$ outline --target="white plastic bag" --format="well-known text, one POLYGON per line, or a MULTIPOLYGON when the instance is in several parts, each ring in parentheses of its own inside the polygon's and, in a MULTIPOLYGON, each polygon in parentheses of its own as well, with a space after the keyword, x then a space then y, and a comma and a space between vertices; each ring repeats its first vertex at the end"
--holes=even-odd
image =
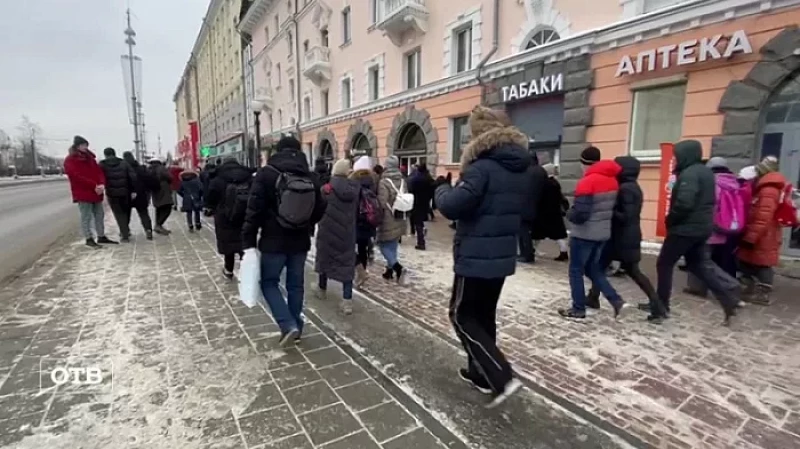
POLYGON ((263 297, 260 285, 260 252, 256 249, 247 249, 240 265, 240 270, 238 280, 238 287, 240 299, 247 307, 251 308, 257 305, 263 297))

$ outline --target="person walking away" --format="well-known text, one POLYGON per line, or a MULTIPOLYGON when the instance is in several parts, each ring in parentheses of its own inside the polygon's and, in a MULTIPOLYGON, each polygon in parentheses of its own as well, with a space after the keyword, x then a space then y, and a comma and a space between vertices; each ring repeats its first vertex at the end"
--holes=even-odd
POLYGON ((318 274, 318 297, 322 300, 326 299, 328 280, 332 279, 342 283, 343 293, 342 312, 347 315, 352 314, 353 285, 356 263, 356 222, 359 204, 359 184, 348 178, 350 174, 350 161, 342 158, 334 164, 330 181, 322 187, 322 195, 327 205, 324 215, 319 223, 316 244, 315 270, 318 274))
POLYGON ((136 197, 135 186, 137 182, 134 169, 126 162, 122 159, 116 156, 115 150, 111 147, 104 149, 104 160, 100 162, 106 181, 106 194, 110 208, 118 225, 120 232, 121 242, 130 242, 130 222, 132 207, 132 202, 136 197))
POLYGON ((328 164, 324 158, 320 157, 315 159, 314 172, 318 177, 320 185, 324 185, 328 183, 331 177, 331 173, 328 164))
POLYGON ((154 158, 149 160, 149 169, 152 177, 156 179, 158 183, 158 189, 152 193, 151 201, 155 209, 155 217, 156 221, 155 232, 162 235, 168 235, 171 231, 163 227, 171 213, 173 204, 172 199, 172 189, 171 191, 172 179, 168 171, 159 158, 154 158))
POLYGON ((559 247, 559 255, 553 260, 558 261, 569 261, 568 253, 567 234, 564 218, 569 208, 569 203, 562 191, 561 185, 556 177, 556 168, 554 164, 544 164, 543 168, 547 175, 542 192, 538 210, 533 225, 532 237, 535 243, 546 239, 555 240, 559 247))
MULTIPOLYGON (((378 185, 384 171, 384 167, 380 164, 376 164, 372 169, 373 174, 372 178, 374 182, 373 188, 377 196, 378 185)), ((375 257, 375 249, 376 231, 370 239, 368 249, 368 258, 369 264, 374 263, 375 257)), ((357 174, 354 176, 358 177, 361 175, 357 174)), ((355 170, 353 171, 357 172, 360 170, 355 170)), ((380 221, 383 216, 381 215, 380 221)))
POLYGON ((434 195, 433 185, 434 181, 429 172, 425 162, 420 162, 415 171, 409 178, 408 183, 408 192, 414 195, 414 204, 411 213, 411 221, 417 237, 416 249, 424 251, 426 248, 426 243, 425 239, 426 235, 425 222, 428 219, 432 200, 434 195))
POLYGON ((535 153, 531 153, 531 164, 527 171, 527 193, 523 210, 519 236, 518 235, 519 255, 518 262, 523 263, 531 264, 535 262, 534 234, 534 224, 540 211, 542 199, 542 195, 547 179, 547 172, 538 164, 538 159, 535 153))
POLYGON ((742 274, 741 280, 743 292, 743 300, 757 305, 771 305, 774 276, 774 267, 778 265, 783 232, 782 226, 777 219, 782 199, 791 202, 791 187, 785 177, 780 173, 777 159, 769 155, 756 166, 758 176, 755 182, 753 196, 744 233, 739 243, 738 257, 742 274))
POLYGON ((378 186, 378 199, 383 211, 383 218, 381 224, 378 228, 376 240, 380 251, 386 262, 386 268, 382 276, 386 280, 396 279, 398 283, 402 284, 406 269, 399 262, 399 241, 406 232, 407 214, 394 210, 394 205, 404 183, 404 178, 399 168, 399 160, 395 155, 387 157, 383 174, 378 186))
POLYGON ((177 192, 181 199, 181 209, 186 215, 188 229, 190 233, 197 229, 198 231, 202 229, 201 216, 201 212, 203 209, 203 191, 201 182, 198 174, 191 170, 180 172, 180 184, 177 192))
POLYGON ((574 204, 566 216, 571 224, 569 267, 569 278, 572 300, 572 307, 558 310, 561 316, 571 319, 585 319, 587 302, 584 285, 583 277, 587 276, 595 287, 603 294, 613 307, 615 320, 619 316, 626 303, 608 281, 602 261, 604 248, 611 237, 612 218, 619 188, 617 177, 622 169, 616 162, 609 160, 601 160, 601 154, 598 148, 591 146, 582 151, 580 160, 584 175, 576 185, 574 204))
POLYGON ((383 218, 383 211, 377 195, 379 176, 371 167, 371 159, 367 157, 361 157, 355 163, 350 178, 359 185, 359 205, 356 226, 356 262, 355 287, 361 288, 368 278, 367 264, 375 257, 371 254, 374 238, 376 237, 377 229, 383 218))
POLYGON ((78 204, 82 231, 86 240, 86 245, 93 248, 99 248, 101 244, 117 244, 105 236, 103 200, 105 188, 105 176, 95 157, 94 153, 89 150, 87 140, 80 136, 75 136, 67 156, 64 161, 64 172, 69 180, 73 202, 78 204), (94 223, 96 239, 92 232, 92 223, 94 223))
POLYGON ((204 206, 214 216, 214 228, 218 253, 223 256, 224 263, 222 273, 224 277, 230 280, 233 276, 236 254, 243 258, 243 231, 253 180, 253 170, 242 165, 233 157, 229 157, 219 166, 215 170, 215 175, 204 198, 204 206))
POLYGON ((310 229, 320 221, 325 211, 326 205, 321 193, 321 187, 310 171, 299 141, 294 136, 283 136, 278 143, 278 152, 271 156, 266 166, 259 169, 253 181, 242 234, 244 251, 254 251, 257 245, 261 252, 261 285, 264 297, 276 322, 281 330, 280 345, 285 346, 302 336, 304 322, 302 316, 304 297, 304 271, 307 253, 310 248, 310 229), (285 267, 287 297, 285 301, 279 289, 280 276, 285 267))
POLYGON ((698 277, 712 292, 722 305, 725 316, 724 324, 729 324, 738 302, 735 291, 724 287, 731 280, 721 270, 716 273, 710 269, 711 263, 705 245, 713 230, 716 185, 713 172, 701 162, 702 146, 697 140, 684 140, 676 144, 674 150, 676 179, 671 195, 671 200, 667 216, 665 220, 667 233, 657 260, 657 292, 659 301, 650 305, 649 321, 666 318, 670 310, 670 299, 675 265, 682 256, 686 260, 688 271, 698 277))
POLYGON ((153 236, 153 227, 148 208, 150 192, 157 188, 158 184, 157 180, 151 176, 147 168, 138 163, 130 151, 123 152, 123 159, 133 170, 136 176, 133 191, 131 205, 137 212, 142 226, 145 231, 147 240, 152 240, 153 236))
POLYGON ((201 182, 203 185, 203 192, 210 192, 210 184, 216 175, 216 173, 219 163, 219 159, 215 162, 208 158, 205 162, 204 166, 200 174, 201 182))
POLYGON ((178 211, 178 191, 180 187, 182 178, 179 176, 183 173, 184 169, 179 165, 177 161, 173 161, 168 170, 170 174, 172 180, 171 187, 172 194, 173 210, 178 211))
MULTIPOLYGON (((624 273, 633 280, 652 303, 658 300, 656 292, 651 281, 640 269, 642 236, 640 218, 643 205, 643 193, 638 181, 641 168, 640 160, 630 156, 615 157, 615 162, 621 167, 621 171, 617 177, 619 188, 613 212, 610 242, 608 244, 608 260, 601 262, 601 268, 608 265, 607 262, 618 261, 624 273)), ((586 304, 590 307, 599 308, 599 302, 600 290, 593 284, 586 304)), ((654 322, 660 324, 661 320, 654 320, 654 322)))
MULTIPOLYGON (((743 232, 746 222, 747 210, 753 195, 747 192, 748 188, 731 172, 727 165, 727 161, 721 157, 713 157, 705 164, 714 173, 715 189, 714 229, 706 244, 710 255, 710 260, 714 264, 709 267, 713 270, 723 270, 732 280, 737 278, 737 259, 735 254, 740 236, 743 232)), ((685 293, 700 297, 706 297, 708 289, 694 274, 688 273, 688 286, 684 289, 685 293)))
POLYGON ((522 387, 520 381, 514 377, 511 366, 497 345, 496 310, 506 277, 515 274, 517 251, 517 241, 521 219, 529 192, 528 173, 531 157, 527 152, 528 138, 514 127, 504 112, 479 106, 473 110, 469 119, 471 139, 464 149, 461 160, 461 177, 455 188, 446 183, 438 187, 435 196, 440 213, 448 219, 458 221, 453 250, 455 272, 449 311, 449 318, 468 355, 468 367, 459 371, 460 377, 482 392, 492 394, 493 398, 488 407, 498 406, 522 387))

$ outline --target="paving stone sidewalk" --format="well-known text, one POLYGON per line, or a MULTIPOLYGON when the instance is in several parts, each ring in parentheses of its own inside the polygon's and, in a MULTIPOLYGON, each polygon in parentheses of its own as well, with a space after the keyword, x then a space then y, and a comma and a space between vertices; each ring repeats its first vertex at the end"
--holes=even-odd
POLYGON ((262 310, 245 308, 236 298, 236 283, 221 281, 221 262, 207 238, 186 233, 182 215, 172 218, 173 235, 150 242, 138 234, 134 243, 93 250, 77 243, 51 251, 19 278, 0 291, 0 448, 150 448, 369 449, 442 448, 442 429, 431 431, 403 405, 406 398, 395 396, 310 322, 305 328, 302 343, 288 350, 277 349, 278 328, 262 310), (101 373, 99 384, 80 373, 76 384, 62 368, 86 368, 101 373))
MULTIPOLYGON (((750 306, 740 314, 734 328, 721 328, 722 312, 716 302, 678 294, 685 285, 685 275, 676 272, 673 318, 662 326, 648 325, 641 313, 630 308, 619 322, 613 321, 609 306, 583 324, 560 319, 555 310, 570 304, 566 264, 551 261, 557 253, 554 245, 542 246, 550 253, 533 266, 523 266, 506 282, 498 315, 501 345, 521 372, 549 391, 618 426, 658 448, 697 448, 784 449, 800 446, 800 310, 797 281, 780 278, 776 286, 779 300, 770 307, 750 306)), ((404 287, 380 279, 382 259, 378 255, 365 290, 371 297, 454 340, 447 313, 452 277, 452 232, 441 218, 430 227, 427 252, 416 251, 411 237, 401 245, 400 259, 411 271, 404 287)), ((644 300, 644 296, 631 281, 613 279, 624 298, 633 303, 644 300)), ((648 256, 642 264, 655 282, 653 258, 648 256)))

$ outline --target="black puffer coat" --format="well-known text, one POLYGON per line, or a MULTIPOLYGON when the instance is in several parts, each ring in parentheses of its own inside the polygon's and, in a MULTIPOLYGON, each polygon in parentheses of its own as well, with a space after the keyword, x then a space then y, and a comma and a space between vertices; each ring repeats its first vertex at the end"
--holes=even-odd
POLYGON ((548 178, 547 172, 538 163, 535 154, 532 154, 533 160, 531 165, 527 171, 527 193, 522 214, 522 220, 531 223, 535 222, 541 208, 542 197, 546 182, 548 178))
POLYGON ((327 162, 322 158, 316 158, 315 163, 313 171, 318 178, 320 185, 323 185, 329 182, 330 178, 331 178, 329 168, 327 162))
POLYGON ((355 251, 356 239, 356 221, 360 186, 356 181, 340 176, 333 176, 328 183, 322 189, 323 196, 327 202, 327 207, 322 219, 319 223, 317 232, 315 270, 331 279, 339 281, 350 281, 354 279, 356 255, 355 251))
POLYGON ((128 165, 132 168, 136 176, 133 190, 137 195, 133 201, 132 206, 138 209, 147 208, 151 192, 158 186, 158 182, 151 175, 148 169, 137 161, 130 152, 125 152, 122 157, 128 165))
POLYGON ((630 156, 616 157, 615 162, 623 169, 618 176, 619 188, 613 213, 611 238, 610 247, 612 260, 629 263, 638 263, 641 259, 641 246, 642 234, 640 224, 640 219, 643 203, 643 194, 637 180, 640 173, 640 160, 630 156))
POLYGON ((414 200, 412 212, 411 211, 412 220, 419 221, 427 221, 434 195, 434 180, 425 167, 424 171, 420 169, 416 170, 408 179, 408 191, 414 195, 414 200))
POLYGON ((565 211, 569 209, 569 204, 562 192, 561 186, 558 180, 553 177, 548 177, 544 183, 538 211, 534 223, 532 235, 534 240, 543 240, 547 239, 556 240, 567 238, 566 226, 564 220, 565 211))
POLYGON ((111 156, 106 158, 99 163, 105 175, 106 181, 106 195, 111 198, 118 199, 129 199, 135 188, 136 180, 136 175, 132 167, 124 160, 116 156, 111 156))
POLYGON ((253 170, 243 166, 236 161, 227 161, 215 169, 215 175, 204 198, 205 207, 214 212, 214 224, 218 253, 223 254, 235 254, 243 251, 242 238, 242 231, 243 223, 237 224, 229 222, 223 210, 227 186, 233 183, 242 183, 253 177, 253 170))

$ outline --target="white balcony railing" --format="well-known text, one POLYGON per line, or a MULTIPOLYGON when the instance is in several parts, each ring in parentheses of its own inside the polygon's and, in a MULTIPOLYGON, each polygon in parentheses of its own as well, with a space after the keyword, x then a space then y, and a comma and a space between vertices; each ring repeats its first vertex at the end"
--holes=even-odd
POLYGON ((331 79, 330 48, 319 46, 313 46, 304 56, 304 67, 303 74, 313 82, 318 85, 331 79))
POLYGON ((378 3, 378 10, 376 28, 382 30, 387 37, 397 46, 403 45, 402 39, 407 32, 413 31, 415 35, 424 34, 427 30, 429 13, 424 0, 380 0, 378 3))

